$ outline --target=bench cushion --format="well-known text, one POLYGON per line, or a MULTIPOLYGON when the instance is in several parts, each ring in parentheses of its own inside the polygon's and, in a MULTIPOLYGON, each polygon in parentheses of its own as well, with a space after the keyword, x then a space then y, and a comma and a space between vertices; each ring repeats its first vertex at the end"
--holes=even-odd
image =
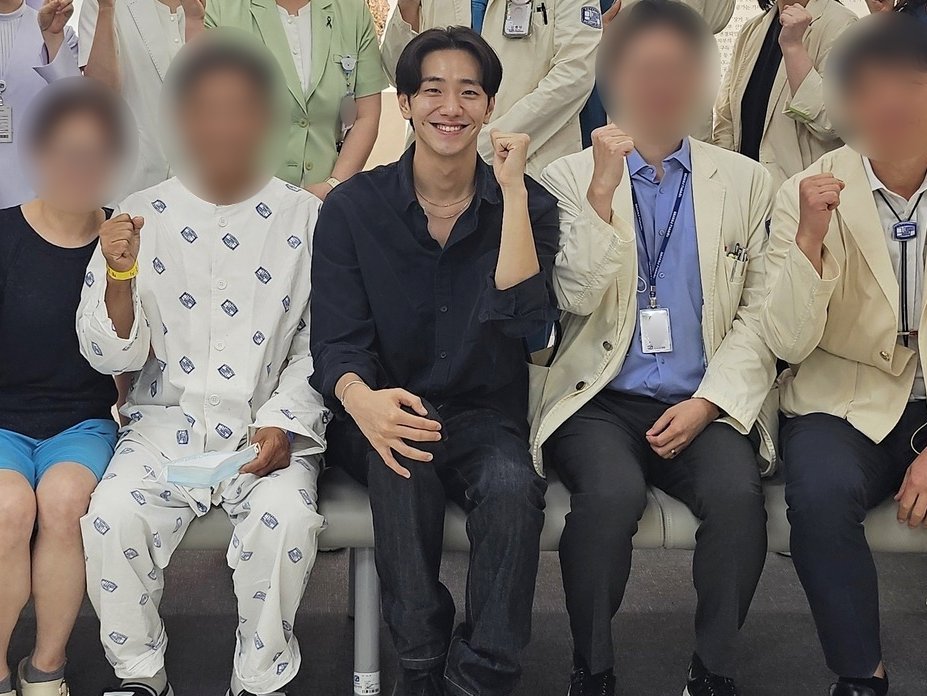
MULTIPOLYGON (((372 519, 366 489, 355 482, 340 469, 328 469, 320 480, 320 509, 328 524, 320 538, 322 548, 371 547, 373 543, 372 519)), ((648 495, 649 502, 634 540, 636 548, 693 549, 698 522, 685 505, 660 490, 651 489, 648 495)), ((867 536, 874 550, 894 552, 914 552, 927 553, 927 531, 910 529, 898 524, 895 518, 896 507, 893 501, 887 501, 871 513, 866 523, 867 536)), ((194 549, 225 549, 229 544, 231 525, 222 509, 215 509, 193 523, 181 548, 194 549)), ((555 476, 550 476, 545 524, 540 547, 545 551, 557 550, 566 515, 569 511, 569 493, 555 476)), ((776 480, 766 484, 769 542, 771 551, 788 551, 789 526, 785 515, 784 485, 776 480)), ((445 530, 445 549, 455 551, 468 550, 465 515, 460 508, 453 504, 448 506, 445 530)))

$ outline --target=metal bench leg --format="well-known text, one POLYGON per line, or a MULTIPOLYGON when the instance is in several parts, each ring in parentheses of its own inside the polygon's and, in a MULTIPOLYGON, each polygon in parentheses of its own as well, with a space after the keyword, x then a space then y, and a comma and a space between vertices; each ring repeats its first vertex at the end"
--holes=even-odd
POLYGON ((348 610, 347 614, 349 618, 353 620, 355 616, 355 594, 356 572, 356 549, 352 548, 349 551, 349 567, 348 590, 348 610))
POLYGON ((380 694, 379 641, 380 615, 380 601, 379 582, 375 566, 373 548, 352 549, 352 555, 355 560, 354 571, 355 630, 354 637, 354 693, 358 696, 374 696, 380 694))

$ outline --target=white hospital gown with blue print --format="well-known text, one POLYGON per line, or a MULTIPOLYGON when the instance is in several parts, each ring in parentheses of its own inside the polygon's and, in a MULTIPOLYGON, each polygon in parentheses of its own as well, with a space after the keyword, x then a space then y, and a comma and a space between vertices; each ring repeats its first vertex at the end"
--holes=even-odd
POLYGON ((320 202, 309 194, 276 178, 246 202, 220 207, 196 197, 176 178, 126 198, 117 210, 146 218, 140 234, 139 274, 133 284, 135 322, 127 339, 117 337, 105 306, 106 264, 99 250, 88 268, 77 320, 82 353, 101 373, 133 373, 133 385, 122 413, 130 420, 82 525, 88 564, 88 592, 101 621, 101 640, 118 677, 128 679, 151 676, 163 667, 167 639, 157 605, 163 589, 163 572, 192 520, 215 506, 223 507, 235 525, 228 551, 240 611, 234 672, 249 693, 271 693, 294 677, 301 661, 292 626, 315 556, 323 521, 317 510, 317 479, 328 413, 307 380, 313 369, 308 344, 311 240, 320 202), (293 440, 291 466, 265 478, 239 474, 211 488, 193 488, 166 483, 165 468, 170 461, 205 452, 233 452, 244 446, 256 429, 272 426, 290 432, 293 440))

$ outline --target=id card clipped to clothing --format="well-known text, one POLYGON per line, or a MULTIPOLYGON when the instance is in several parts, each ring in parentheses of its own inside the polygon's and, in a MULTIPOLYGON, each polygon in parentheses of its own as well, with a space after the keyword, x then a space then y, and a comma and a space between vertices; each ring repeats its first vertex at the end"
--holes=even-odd
POLYGON ((507 38, 527 38, 530 34, 534 0, 506 0, 506 7, 503 31, 503 36, 507 38))
POLYGON ((4 104, 3 96, 6 89, 6 82, 0 78, 0 143, 13 143, 13 123, 12 106, 4 104))
POLYGON ((669 353, 673 351, 672 333, 669 309, 664 307, 656 307, 639 310, 639 321, 642 349, 643 354, 669 353))

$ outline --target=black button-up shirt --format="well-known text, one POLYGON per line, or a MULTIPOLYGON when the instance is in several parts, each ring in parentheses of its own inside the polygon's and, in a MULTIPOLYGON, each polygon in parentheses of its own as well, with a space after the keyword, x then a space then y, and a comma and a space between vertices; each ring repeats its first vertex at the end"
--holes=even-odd
POLYGON ((526 422, 527 398, 526 337, 537 333, 557 317, 550 276, 559 236, 557 200, 539 184, 526 177, 529 212, 541 271, 510 289, 498 290, 493 282, 502 233, 503 199, 491 167, 479 159, 476 170, 476 192, 473 202, 456 223, 443 249, 428 233, 426 215, 416 199, 412 174, 413 147, 398 162, 356 175, 329 194, 318 218, 313 247, 310 343, 315 371, 310 381, 337 415, 343 413, 334 395, 335 384, 345 373, 355 372, 373 389, 402 387, 440 407, 493 407, 520 425, 526 422))

